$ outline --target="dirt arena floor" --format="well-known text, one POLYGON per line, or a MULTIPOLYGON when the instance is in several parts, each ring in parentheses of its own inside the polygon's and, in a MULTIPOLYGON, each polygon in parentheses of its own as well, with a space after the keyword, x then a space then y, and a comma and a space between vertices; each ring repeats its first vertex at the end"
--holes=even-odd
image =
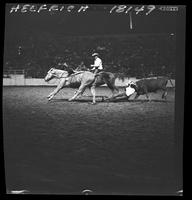
MULTIPOLYGON (((75 90, 67 88, 62 90, 52 101, 48 102, 46 97, 55 87, 3 87, 3 124, 6 179, 7 190, 27 190, 31 194, 79 194, 86 189, 92 190, 92 194, 112 194, 116 195, 143 194, 175 194, 176 190, 174 156, 174 108, 174 98, 175 92, 173 89, 169 89, 167 101, 161 100, 161 93, 151 94, 152 102, 145 101, 145 96, 141 96, 136 102, 135 100, 116 102, 101 102, 101 98, 97 96, 98 104, 91 105, 90 91, 86 91, 87 96, 83 97, 77 101, 68 103, 67 99, 72 96, 75 90)), ((109 90, 105 88, 100 88, 96 90, 98 96, 102 95, 107 96, 111 94, 109 90)))

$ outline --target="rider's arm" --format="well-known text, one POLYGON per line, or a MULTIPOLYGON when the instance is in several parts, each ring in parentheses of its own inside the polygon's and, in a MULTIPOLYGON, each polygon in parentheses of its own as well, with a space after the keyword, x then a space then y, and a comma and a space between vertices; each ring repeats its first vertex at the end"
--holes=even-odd
POLYGON ((91 65, 92 69, 91 67, 91 70, 95 70, 95 66, 91 65))
POLYGON ((95 60, 93 65, 90 66, 94 67, 98 67, 97 68, 101 65, 101 60, 99 58, 95 60))
POLYGON ((100 66, 95 65, 91 65, 91 67, 94 67, 92 69, 98 68, 100 66))

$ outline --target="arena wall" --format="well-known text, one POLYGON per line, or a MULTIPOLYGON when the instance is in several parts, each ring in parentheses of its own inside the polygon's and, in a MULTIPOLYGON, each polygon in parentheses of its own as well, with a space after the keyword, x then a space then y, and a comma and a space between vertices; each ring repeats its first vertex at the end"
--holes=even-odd
MULTIPOLYGON (((11 78, 3 78, 3 86, 56 86, 58 84, 59 80, 55 79, 52 80, 48 83, 43 80, 45 79, 37 78, 24 78, 24 75, 13 75, 9 77, 11 78)), ((133 77, 134 78, 126 78, 123 80, 117 78, 115 82, 115 85, 121 87, 126 86, 129 80, 133 80, 134 81, 139 79, 137 79, 133 77)), ((172 87, 169 81, 167 87, 172 87)), ((175 85, 175 80, 172 79, 173 84, 175 85)))

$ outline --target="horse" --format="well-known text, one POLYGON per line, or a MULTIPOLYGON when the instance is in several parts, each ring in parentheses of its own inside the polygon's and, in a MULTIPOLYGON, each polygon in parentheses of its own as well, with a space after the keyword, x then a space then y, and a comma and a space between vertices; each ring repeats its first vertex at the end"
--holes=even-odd
POLYGON ((85 89, 88 88, 90 89, 93 97, 92 101, 92 105, 96 103, 96 93, 95 88, 104 84, 108 84, 107 85, 112 92, 112 96, 115 95, 115 91, 119 92, 118 88, 115 85, 115 80, 116 78, 114 74, 110 72, 100 72, 96 74, 93 73, 89 71, 74 71, 74 73, 70 75, 68 71, 52 68, 47 72, 47 74, 44 79, 47 82, 54 78, 60 79, 60 80, 55 90, 52 92, 47 96, 48 100, 51 100, 61 89, 65 87, 78 88, 78 90, 74 95, 74 96, 69 99, 68 100, 68 101, 72 101, 84 93, 85 89))

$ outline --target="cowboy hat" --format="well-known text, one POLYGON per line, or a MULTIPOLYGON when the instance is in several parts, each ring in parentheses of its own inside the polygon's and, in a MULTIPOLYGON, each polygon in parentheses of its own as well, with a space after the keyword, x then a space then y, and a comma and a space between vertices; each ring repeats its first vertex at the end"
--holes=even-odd
POLYGON ((99 56, 99 54, 97 53, 93 53, 92 56, 99 56))

